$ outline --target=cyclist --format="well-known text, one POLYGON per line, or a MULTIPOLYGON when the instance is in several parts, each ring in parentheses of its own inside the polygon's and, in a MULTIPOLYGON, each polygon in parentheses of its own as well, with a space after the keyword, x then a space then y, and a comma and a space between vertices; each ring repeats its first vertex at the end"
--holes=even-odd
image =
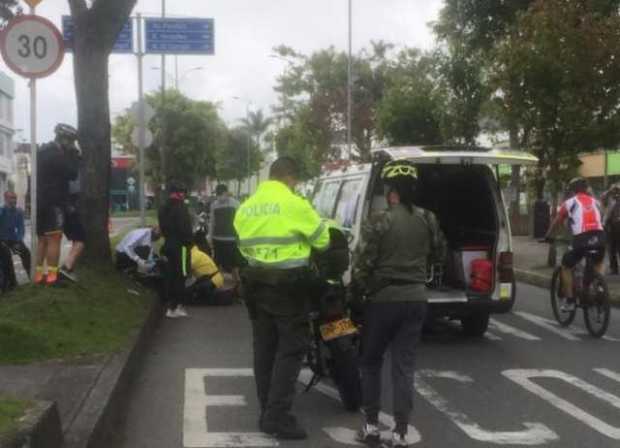
POLYGON ((546 235, 546 239, 550 238, 560 226, 568 219, 569 224, 573 239, 571 247, 565 254, 562 260, 561 280, 562 286, 562 295, 565 300, 561 308, 562 312, 569 312, 575 310, 575 297, 573 297, 573 281, 572 270, 588 251, 596 251, 593 259, 595 270, 603 275, 603 262, 605 254, 606 236, 603 229, 601 208, 599 203, 589 192, 589 185, 584 178, 578 177, 571 180, 568 185, 571 196, 562 204, 546 235))

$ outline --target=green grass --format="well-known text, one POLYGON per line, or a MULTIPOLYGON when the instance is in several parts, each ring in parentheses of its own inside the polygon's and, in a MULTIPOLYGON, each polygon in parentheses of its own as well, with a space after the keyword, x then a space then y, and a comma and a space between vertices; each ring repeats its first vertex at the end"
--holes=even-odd
POLYGON ((16 427, 18 420, 23 416, 30 405, 29 402, 0 397, 0 434, 6 434, 14 430, 16 427))
POLYGON ((116 352, 124 347, 133 331, 140 327, 146 316, 152 296, 149 291, 140 288, 116 272, 111 267, 100 270, 85 268, 78 271, 81 280, 78 285, 69 284, 63 287, 49 287, 26 285, 0 297, 0 364, 18 364, 55 359, 68 359, 116 352), (140 295, 132 294, 129 290, 139 291, 140 295))

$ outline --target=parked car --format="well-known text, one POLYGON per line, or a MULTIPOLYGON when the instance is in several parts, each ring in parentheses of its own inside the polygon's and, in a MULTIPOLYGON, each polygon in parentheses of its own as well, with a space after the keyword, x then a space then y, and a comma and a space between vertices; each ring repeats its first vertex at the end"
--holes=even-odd
MULTIPOLYGON (((510 223, 498 181, 498 164, 529 165, 537 163, 537 158, 524 152, 479 147, 441 146, 408 146, 373 150, 373 163, 354 165, 326 173, 318 180, 313 197, 313 204, 322 216, 336 221, 348 231, 352 251, 360 242, 361 226, 369 217, 387 206, 382 182, 379 175, 387 161, 405 159, 413 162, 418 170, 417 204, 435 213, 449 244, 449 253, 445 265, 430 269, 427 290, 430 315, 460 320, 465 332, 470 335, 482 335, 487 330, 490 314, 508 312, 514 304, 516 293, 513 264, 510 223), (477 270, 480 265, 487 267, 488 287, 480 286, 480 282, 472 281, 472 269, 477 270)), ((345 278, 346 283, 350 278, 350 269, 345 278)))

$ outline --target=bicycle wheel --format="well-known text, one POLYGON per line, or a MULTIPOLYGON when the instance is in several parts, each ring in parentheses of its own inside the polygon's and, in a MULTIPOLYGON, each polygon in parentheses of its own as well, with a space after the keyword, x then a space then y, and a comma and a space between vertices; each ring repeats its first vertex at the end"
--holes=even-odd
POLYGON ((551 304, 554 316, 559 324, 564 327, 570 325, 573 321, 576 315, 576 309, 569 311, 562 311, 561 306, 563 302, 563 298, 560 296, 561 286, 561 278, 560 280, 561 266, 555 269, 552 277, 550 293, 551 304))
POLYGON ((608 327, 611 313, 608 286, 603 276, 596 271, 590 284, 585 292, 583 308, 584 308, 584 319, 587 329, 592 336, 598 338, 602 337, 605 333, 608 327))

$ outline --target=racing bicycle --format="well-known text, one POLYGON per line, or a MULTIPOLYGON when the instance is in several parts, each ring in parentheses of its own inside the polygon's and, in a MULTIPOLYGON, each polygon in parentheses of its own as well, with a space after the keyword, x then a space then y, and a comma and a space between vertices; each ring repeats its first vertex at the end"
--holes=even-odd
POLYGON ((561 266, 555 269, 551 281, 550 296, 553 313, 558 323, 564 327, 569 326, 574 320, 579 308, 583 310, 584 321, 588 331, 593 337, 600 338, 605 334, 609 325, 611 310, 608 286, 604 276, 595 270, 594 256, 598 254, 596 250, 587 250, 583 260, 573 268, 573 295, 575 299, 575 307, 566 309, 566 300, 563 296, 561 281, 561 266))

